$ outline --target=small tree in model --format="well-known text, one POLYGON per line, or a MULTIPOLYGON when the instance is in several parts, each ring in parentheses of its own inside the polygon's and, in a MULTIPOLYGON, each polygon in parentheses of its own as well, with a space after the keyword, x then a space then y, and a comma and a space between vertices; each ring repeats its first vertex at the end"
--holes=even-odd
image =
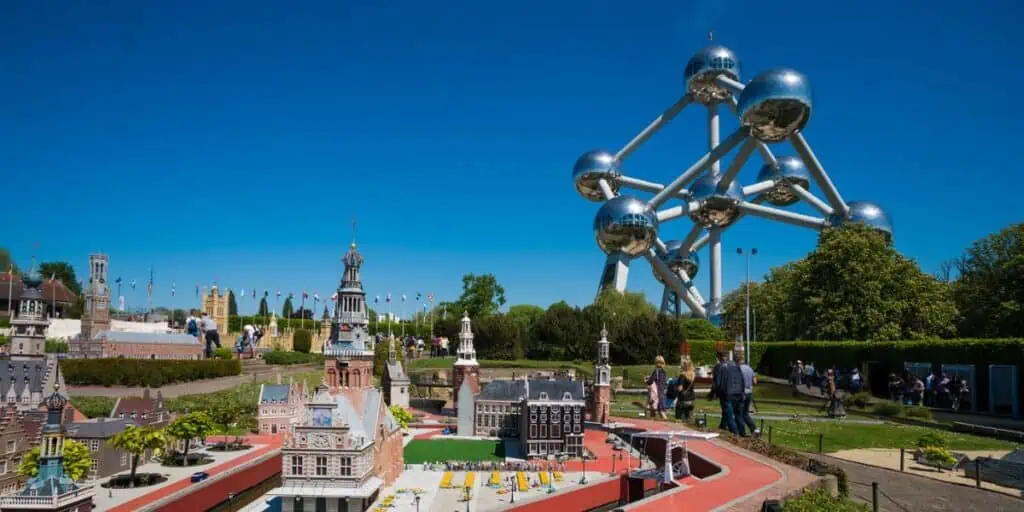
POLYGON ((171 436, 178 440, 182 440, 185 444, 183 452, 183 465, 188 466, 188 454, 190 447, 190 442, 195 439, 203 439, 215 429, 214 421, 204 412, 194 412, 178 418, 166 428, 167 435, 171 436))
POLYGON ((144 427, 132 426, 127 427, 121 432, 109 440, 110 444, 116 448, 123 450, 131 455, 130 486, 134 487, 137 468, 139 460, 148 450, 158 450, 163 448, 167 441, 162 431, 144 427))
MULTIPOLYGON (((88 449, 83 443, 65 438, 63 454, 63 467, 66 475, 74 481, 79 481, 86 476, 91 466, 91 456, 88 449)), ((37 476, 39 471, 39 464, 40 448, 36 446, 22 460, 17 470, 19 475, 31 478, 37 476)))

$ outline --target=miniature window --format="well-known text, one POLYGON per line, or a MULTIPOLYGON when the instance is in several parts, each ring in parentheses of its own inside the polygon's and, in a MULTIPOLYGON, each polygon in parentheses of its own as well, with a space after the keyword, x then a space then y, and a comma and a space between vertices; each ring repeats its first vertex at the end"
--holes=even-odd
POLYGON ((303 475, 303 456, 292 456, 292 475, 303 475))
POLYGON ((327 476, 327 456, 317 456, 315 462, 316 463, 315 470, 317 476, 327 476))
POLYGON ((548 400, 548 396, 546 392, 541 392, 539 395, 539 399, 542 400, 548 400))
POLYGON ((572 397, 571 393, 567 392, 563 393, 563 400, 571 400, 572 398, 572 397))
POLYGON ((340 474, 342 476, 352 476, 352 457, 341 457, 340 474))

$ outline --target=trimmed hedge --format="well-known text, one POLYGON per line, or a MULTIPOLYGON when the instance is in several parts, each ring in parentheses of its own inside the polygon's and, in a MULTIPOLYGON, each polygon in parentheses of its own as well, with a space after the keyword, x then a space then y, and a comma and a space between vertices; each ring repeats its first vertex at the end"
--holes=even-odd
POLYGON ((309 354, 312 344, 312 332, 308 330, 300 329, 293 334, 293 351, 301 353, 309 354))
POLYGON ((323 354, 282 351, 274 351, 263 354, 262 358, 267 364, 274 365, 287 365, 302 364, 321 363, 325 360, 323 354))
POLYGON ((106 386, 159 387, 169 384, 238 375, 241 374, 241 363, 237 360, 173 360, 127 359, 65 359, 60 361, 60 368, 67 385, 88 386, 106 386))

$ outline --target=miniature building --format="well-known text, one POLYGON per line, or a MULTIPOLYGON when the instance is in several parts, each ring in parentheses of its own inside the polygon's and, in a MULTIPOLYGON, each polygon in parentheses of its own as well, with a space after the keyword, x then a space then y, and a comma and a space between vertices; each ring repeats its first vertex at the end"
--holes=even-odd
POLYGON ((404 371, 402 363, 397 360, 397 355, 395 347, 395 341, 393 337, 389 340, 389 356, 385 366, 381 382, 381 386, 385 394, 385 400, 388 405, 398 405, 405 408, 409 408, 409 388, 411 381, 409 377, 404 371))
POLYGON ((15 407, 8 405, 0 406, 0 449, 4 450, 0 455, 0 495, 8 495, 22 488, 27 479, 18 475, 17 471, 22 459, 31 448, 29 433, 24 426, 21 413, 15 407))
POLYGON ((372 354, 374 347, 372 338, 368 336, 368 310, 365 303, 365 292, 362 287, 360 271, 364 259, 356 249, 355 241, 348 252, 343 256, 342 261, 345 267, 341 281, 338 288, 328 342, 324 347, 325 354, 332 347, 358 346, 364 347, 372 354))
POLYGON ((518 439, 523 453, 530 457, 543 457, 551 455, 565 455, 577 457, 582 455, 584 424, 582 415, 585 401, 583 383, 579 381, 521 379, 517 380, 498 380, 489 382, 474 399, 476 432, 477 436, 512 438, 518 439))
POLYGON ((45 396, 53 393, 60 378, 56 371, 57 359, 16 360, 0 361, 0 402, 15 406, 21 410, 30 410, 37 409, 45 396))
POLYGON ((66 512, 91 512, 94 507, 93 501, 94 491, 93 486, 75 484, 65 473, 63 468, 64 430, 62 423, 63 408, 67 405, 67 399, 60 395, 58 387, 44 402, 47 408, 47 418, 41 433, 39 464, 39 473, 29 480, 20 492, 13 495, 0 497, 0 510, 15 512, 47 510, 66 512))
POLYGON ((222 345, 224 342, 223 337, 228 333, 229 325, 228 319, 229 311, 229 305, 228 294, 221 292, 215 283, 202 297, 202 307, 201 311, 207 313, 216 324, 218 331, 222 338, 222 345))
MULTIPOLYGON (((107 477, 131 468, 131 456, 128 452, 116 448, 109 443, 110 439, 124 430, 127 426, 138 426, 137 422, 122 418, 108 419, 103 417, 92 420, 71 422, 66 424, 68 438, 83 443, 89 450, 91 457, 91 464, 89 474, 90 479, 107 477)), ((140 464, 152 455, 146 454, 140 460, 140 464)))
MULTIPOLYGON (((460 389, 463 381, 469 381, 474 393, 478 393, 480 389, 479 380, 479 365, 476 358, 476 354, 473 344, 473 334, 471 328, 471 321, 468 312, 464 312, 459 336, 460 344, 457 353, 457 358, 453 366, 453 387, 456 391, 460 389)), ((458 408, 458 393, 453 394, 453 405, 457 414, 458 408)))
POLYGON ((118 331, 102 331, 93 338, 80 338, 69 341, 69 358, 115 358, 138 359, 175 359, 180 360, 203 359, 204 349, 198 338, 185 334, 175 333, 128 332, 118 331))
POLYGON ((33 269, 22 277, 23 289, 19 300, 17 312, 11 322, 11 328, 10 353, 13 358, 41 358, 45 357, 46 330, 49 326, 49 321, 46 317, 41 287, 42 281, 33 262, 33 269))
MULTIPOLYGON (((78 297, 61 280, 45 278, 42 282, 40 287, 44 309, 44 316, 52 318, 67 318, 68 311, 78 297)), ((7 276, 6 269, 0 269, 0 317, 7 317, 10 310, 12 319, 20 307, 20 298, 24 290, 23 277, 18 275, 7 276)))
POLYGON ((110 330, 111 326, 110 315, 110 291, 107 282, 107 268, 109 261, 107 256, 102 254, 90 254, 90 267, 89 286, 85 293, 85 306, 82 319, 81 338, 88 340, 102 332, 110 330))
POLYGON ((602 424, 609 422, 611 398, 611 368, 610 364, 608 332, 606 328, 602 328, 601 338, 598 343, 598 349, 597 362, 595 366, 595 379, 593 387, 591 417, 592 421, 602 424))
POLYGON ((149 388, 145 388, 142 398, 131 397, 118 398, 110 414, 110 419, 123 419, 132 421, 136 425, 145 427, 160 428, 166 427, 171 422, 171 413, 167 408, 161 391, 158 391, 155 398, 151 397, 149 388))
POLYGON ((505 437, 518 438, 521 424, 521 406, 526 397, 527 379, 516 379, 514 380, 497 380, 487 383, 474 400, 475 410, 476 435, 488 437, 505 437))
POLYGON ((277 384, 263 384, 260 391, 257 416, 258 430, 261 434, 276 434, 290 432, 292 420, 300 414, 304 405, 304 401, 307 395, 305 380, 295 385, 289 377, 289 384, 282 385, 280 375, 278 373, 277 384))

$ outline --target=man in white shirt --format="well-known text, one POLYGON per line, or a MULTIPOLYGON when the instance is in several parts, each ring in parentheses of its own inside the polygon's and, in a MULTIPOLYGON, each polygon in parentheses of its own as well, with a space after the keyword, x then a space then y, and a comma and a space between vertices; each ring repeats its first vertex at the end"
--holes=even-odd
POLYGON ((212 345, 216 345, 216 348, 221 348, 216 322, 205 312, 203 312, 200 322, 200 329, 206 342, 206 354, 208 358, 213 356, 213 350, 212 345))

